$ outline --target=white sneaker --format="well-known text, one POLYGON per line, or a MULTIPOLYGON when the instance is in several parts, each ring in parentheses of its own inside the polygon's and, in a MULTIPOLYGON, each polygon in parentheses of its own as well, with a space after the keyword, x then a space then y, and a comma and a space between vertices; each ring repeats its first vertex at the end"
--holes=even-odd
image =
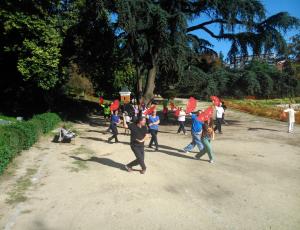
POLYGON ((213 164, 214 162, 214 160, 210 160, 209 163, 213 164))
POLYGON ((183 152, 188 153, 186 154, 190 153, 190 152, 184 149, 183 148, 183 152))

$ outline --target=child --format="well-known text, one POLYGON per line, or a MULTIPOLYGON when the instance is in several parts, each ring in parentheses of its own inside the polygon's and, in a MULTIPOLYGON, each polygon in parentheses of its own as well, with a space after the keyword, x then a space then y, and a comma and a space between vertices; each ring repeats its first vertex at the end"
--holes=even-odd
POLYGON ((182 130, 185 136, 186 135, 185 124, 186 114, 182 107, 181 106, 180 111, 178 115, 179 128, 177 132, 178 135, 182 130))

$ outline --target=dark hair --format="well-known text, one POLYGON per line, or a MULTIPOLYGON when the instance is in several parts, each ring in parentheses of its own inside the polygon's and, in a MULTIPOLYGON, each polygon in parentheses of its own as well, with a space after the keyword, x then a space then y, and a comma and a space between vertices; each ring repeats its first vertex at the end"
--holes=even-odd
POLYGON ((142 116, 139 116, 136 120, 136 124, 137 124, 143 120, 144 119, 146 118, 142 116))

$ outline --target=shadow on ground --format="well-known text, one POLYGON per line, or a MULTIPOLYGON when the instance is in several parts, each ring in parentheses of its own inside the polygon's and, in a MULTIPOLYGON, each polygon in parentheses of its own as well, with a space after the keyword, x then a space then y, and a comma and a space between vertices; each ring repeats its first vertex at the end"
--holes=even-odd
POLYGON ((278 132, 282 132, 280 130, 265 128, 260 128, 254 127, 256 128, 248 128, 248 131, 257 131, 262 130, 267 131, 278 132))
POLYGON ((71 156, 69 157, 75 160, 87 162, 85 161, 88 161, 94 162, 107 166, 119 169, 123 171, 126 171, 125 167, 124 169, 124 164, 122 164, 118 162, 116 162, 108 158, 102 158, 96 157, 94 156, 88 159, 84 159, 76 156, 71 156))

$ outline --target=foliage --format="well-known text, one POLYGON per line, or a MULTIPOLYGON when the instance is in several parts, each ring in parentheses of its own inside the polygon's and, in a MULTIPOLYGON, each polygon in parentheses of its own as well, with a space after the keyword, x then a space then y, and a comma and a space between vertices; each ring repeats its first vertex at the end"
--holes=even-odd
POLYGON ((178 83, 176 87, 179 91, 179 95, 187 97, 187 96, 194 95, 198 97, 207 99, 210 95, 231 96, 242 98, 250 95, 254 95, 257 97, 264 98, 294 96, 299 95, 300 93, 298 89, 300 82, 294 75, 277 70, 275 66, 262 61, 254 60, 243 69, 238 70, 223 68, 212 69, 210 72, 206 73, 195 67, 191 67, 178 83))
POLYGON ((135 89, 134 87, 136 79, 136 74, 135 69, 133 65, 129 63, 125 63, 125 64, 120 66, 119 68, 114 71, 114 87, 117 89, 122 89, 120 88, 127 86, 130 91, 134 91, 135 89))
POLYGON ((37 141, 39 137, 42 133, 47 133, 50 131, 61 121, 59 116, 54 113, 47 113, 43 114, 34 116, 31 120, 22 122, 18 122, 8 125, 0 126, 0 174, 1 174, 14 157, 20 152, 25 149, 27 149, 33 145, 37 141))
MULTIPOLYGON (((278 120, 286 121, 286 119, 282 120, 281 114, 283 110, 282 108, 276 107, 277 102, 284 103, 291 103, 291 99, 284 99, 286 100, 280 99, 276 99, 278 100, 226 100, 225 102, 227 106, 227 107, 240 110, 244 112, 248 112, 248 113, 256 115, 270 118, 278 120)), ((296 123, 300 124, 300 114, 296 112, 296 123)))
POLYGON ((67 87, 69 92, 76 94, 78 96, 82 94, 86 95, 84 94, 92 95, 94 91, 93 88, 92 82, 83 74, 81 73, 76 64, 71 64, 71 66, 69 70, 69 79, 67 83, 66 82, 66 87, 67 87))
POLYGON ((295 37, 288 48, 282 34, 288 30, 299 26, 299 20, 285 12, 280 12, 267 18, 265 8, 261 0, 212 0, 208 1, 192 0, 127 0, 117 1, 101 0, 95 1, 89 0, 51 1, 47 0, 35 1, 3 0, 0 4, 0 45, 0 67, 6 74, 0 86, 1 105, 4 104, 7 109, 16 113, 26 106, 34 104, 46 104, 44 111, 55 104, 52 98, 59 97, 59 90, 62 85, 71 85, 78 91, 83 89, 77 86, 83 84, 84 91, 92 89, 106 98, 112 98, 122 85, 143 92, 144 99, 152 98, 154 91, 161 93, 175 87, 180 95, 194 94, 201 98, 211 94, 243 96, 247 94, 257 94, 261 97, 272 97, 277 95, 298 94, 293 85, 297 85, 297 77, 270 71, 261 65, 256 69, 252 66, 244 70, 233 71, 224 68, 223 55, 218 58, 211 43, 200 35, 204 33, 218 40, 227 40, 233 43, 227 56, 229 61, 236 62, 237 58, 246 56, 249 51, 257 56, 273 53, 284 55, 289 49, 289 56, 296 60, 299 43, 299 38, 295 37), (74 77, 72 64, 78 66, 78 75, 84 76, 92 82, 92 88, 85 78, 74 77), (194 84, 188 86, 188 78, 194 84), (216 32, 210 29, 221 28, 216 32), (191 87, 192 91, 186 92, 191 87))
POLYGON ((298 34, 296 35, 291 38, 291 42, 288 45, 288 55, 290 55, 292 59, 297 60, 295 61, 300 62, 300 34, 298 34))

